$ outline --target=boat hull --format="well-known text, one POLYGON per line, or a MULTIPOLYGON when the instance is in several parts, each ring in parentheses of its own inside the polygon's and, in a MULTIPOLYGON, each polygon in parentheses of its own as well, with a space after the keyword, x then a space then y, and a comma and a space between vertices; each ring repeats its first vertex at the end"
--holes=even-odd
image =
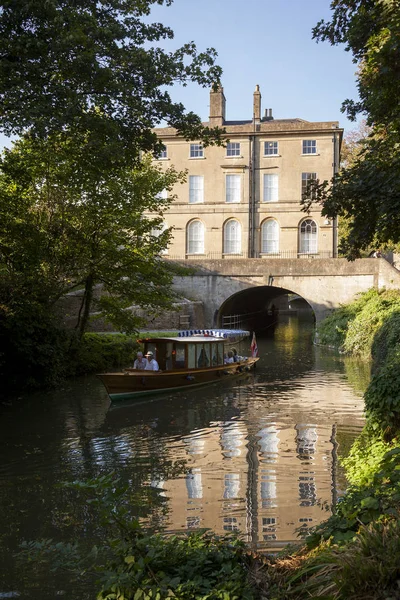
POLYGON ((181 390, 220 382, 224 380, 242 376, 252 370, 259 358, 255 357, 242 362, 204 369, 191 370, 187 369, 161 372, 145 371, 140 371, 129 369, 119 373, 106 373, 97 375, 106 388, 111 400, 119 400, 181 390))

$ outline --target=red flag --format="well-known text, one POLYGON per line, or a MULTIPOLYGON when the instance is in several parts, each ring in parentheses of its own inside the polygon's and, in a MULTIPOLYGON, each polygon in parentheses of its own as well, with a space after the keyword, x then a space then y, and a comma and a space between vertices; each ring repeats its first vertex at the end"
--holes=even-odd
POLYGON ((253 332, 252 342, 251 343, 251 347, 250 345, 252 357, 257 357, 258 355, 258 348, 256 339, 255 332, 253 332))

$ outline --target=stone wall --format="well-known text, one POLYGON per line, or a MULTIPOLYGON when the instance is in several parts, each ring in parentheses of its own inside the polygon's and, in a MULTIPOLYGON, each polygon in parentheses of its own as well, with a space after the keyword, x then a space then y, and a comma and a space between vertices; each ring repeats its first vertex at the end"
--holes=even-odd
MULTIPOLYGON (((129 309, 134 311, 138 316, 144 318, 146 323, 142 328, 148 330, 169 330, 191 328, 202 328, 206 327, 203 304, 202 300, 194 301, 183 299, 182 301, 175 304, 176 311, 163 311, 162 314, 156 317, 146 319, 146 312, 138 307, 133 306, 129 309)), ((59 303, 59 309, 66 327, 71 328, 75 327, 83 293, 83 289, 66 295, 59 303)), ((94 314, 93 312, 89 327, 89 331, 97 332, 114 331, 114 327, 108 322, 94 314)))

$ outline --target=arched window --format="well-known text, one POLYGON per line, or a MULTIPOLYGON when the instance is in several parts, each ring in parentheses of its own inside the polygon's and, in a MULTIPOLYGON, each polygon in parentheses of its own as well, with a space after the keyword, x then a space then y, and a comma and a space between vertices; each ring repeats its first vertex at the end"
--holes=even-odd
POLYGON ((279 226, 277 222, 273 219, 269 219, 263 222, 261 230, 261 253, 265 253, 270 254, 279 252, 279 226))
POLYGON ((308 219, 302 222, 300 226, 300 253, 311 254, 317 253, 317 226, 314 220, 308 219))
POLYGON ((224 230, 224 254, 241 254, 241 224, 233 218, 225 223, 224 230))
POLYGON ((202 222, 198 220, 194 220, 189 223, 187 227, 187 254, 204 254, 204 226, 202 222))

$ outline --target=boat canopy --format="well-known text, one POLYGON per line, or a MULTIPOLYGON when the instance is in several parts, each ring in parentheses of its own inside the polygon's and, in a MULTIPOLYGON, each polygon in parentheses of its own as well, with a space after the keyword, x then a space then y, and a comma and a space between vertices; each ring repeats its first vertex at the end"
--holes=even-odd
POLYGON ((213 337, 226 339, 235 338, 244 338, 250 336, 250 332, 245 330, 221 329, 198 329, 196 330, 184 330, 178 332, 178 337, 188 337, 202 335, 208 337, 213 337))

